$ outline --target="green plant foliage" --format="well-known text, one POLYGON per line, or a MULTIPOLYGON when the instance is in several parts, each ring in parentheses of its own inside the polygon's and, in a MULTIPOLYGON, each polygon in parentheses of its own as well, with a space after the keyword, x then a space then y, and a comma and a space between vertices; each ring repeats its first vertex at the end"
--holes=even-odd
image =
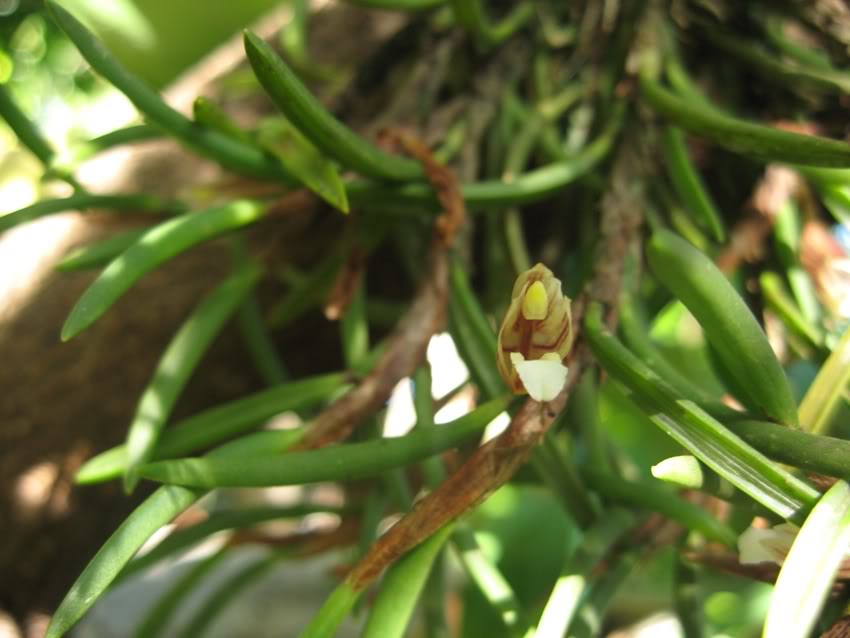
POLYGON ((248 456, 238 460, 225 459, 222 463, 213 458, 160 461, 143 466, 140 471, 141 476, 166 483, 209 487, 235 487, 289 485, 338 480, 351 480, 375 475, 389 469, 415 462, 456 446, 484 429, 486 425, 508 406, 511 398, 503 396, 484 404, 476 410, 443 427, 417 431, 404 437, 348 445, 308 452, 294 452, 287 457, 285 466, 273 457, 255 458, 248 456))
POLYGON ((62 340, 68 341, 94 322, 125 292, 142 276, 171 258, 198 244, 217 236, 256 222, 263 216, 265 209, 263 205, 255 201, 242 200, 196 213, 191 213, 169 220, 147 231, 130 247, 109 263, 92 285, 86 290, 72 310, 62 329, 62 340))
POLYGON ((257 77, 275 103, 298 130, 322 151, 346 166, 371 177, 401 180, 414 179, 422 175, 421 167, 412 160, 390 156, 357 135, 332 116, 312 95, 269 45, 255 34, 245 32, 245 47, 248 58, 257 77))
MULTIPOLYGON (((622 635, 663 633, 655 620, 675 616, 686 638, 834 635, 848 606, 846 553, 850 536, 850 429, 847 425, 850 339, 850 145, 844 140, 850 42, 845 16, 824 13, 827 3, 594 2, 451 0, 355 0, 313 13, 313 2, 293 0, 253 26, 227 16, 253 16, 265 0, 197 15, 197 4, 49 0, 15 5, 0 23, 0 147, 0 191, 9 201, 0 221, 4 289, 30 269, 30 241, 48 222, 19 227, 57 213, 78 211, 84 244, 53 262, 48 284, 21 279, 26 305, 64 285, 83 285, 55 341, 72 340, 120 304, 147 302, 125 294, 154 269, 185 256, 179 289, 190 309, 170 327, 137 395, 97 378, 90 382, 130 416, 126 424, 68 423, 99 452, 78 465, 76 447, 55 457, 76 471, 74 489, 121 478, 128 492, 143 480, 154 487, 93 555, 54 612, 46 636, 97 635, 104 595, 194 561, 151 600, 127 635, 197 637, 216 630, 236 602, 255 602, 263 577, 298 560, 325 579, 320 595, 296 582, 298 604, 311 611, 292 635, 332 638, 349 622, 366 638, 533 638, 622 635), (127 157, 146 156, 155 150, 189 165, 184 182, 158 178, 168 160, 116 180, 89 172, 120 146, 127 157), (157 90, 189 54, 229 31, 234 41, 173 91, 157 90), (152 69, 141 73, 131 47, 148 47, 152 69), (123 103, 122 118, 93 122, 123 103), (218 338, 226 357, 207 356, 218 338), (169 51, 175 32, 187 41, 169 51)), ((19 322, 14 305, 0 313, 0 337, 37 344, 55 317, 19 322)), ((136 323, 112 327, 107 320, 76 345, 95 358, 136 323)), ((23 413, 10 415, 13 442, 34 389, 3 388, 23 413)), ((279 631, 255 611, 240 629, 247 636, 279 631)), ((10 347, 8 368, 28 373, 41 363, 37 352, 24 359, 10 347)), ((33 522, 13 508, 12 539, 33 522)), ((45 389, 66 369, 38 370, 45 389)), ((166 280, 157 290, 166 304, 179 288, 166 280)), ((11 477, 9 494, 25 493, 24 475, 11 477)), ((110 359, 117 380, 134 362, 110 359)), ((98 532, 99 512, 86 510, 87 526, 98 532)))
POLYGON ((236 273, 227 279, 205 298, 180 328, 164 351, 150 382, 140 397, 133 420, 129 427, 125 446, 126 458, 124 473, 124 486, 126 491, 131 492, 138 480, 137 468, 152 457, 161 432, 180 393, 206 350, 226 322, 256 283, 259 273, 256 268, 236 273))
POLYGON ((685 241, 669 232, 659 231, 653 235, 647 250, 650 265, 661 282, 676 295, 700 323, 710 344, 718 354, 725 369, 733 376, 742 392, 746 393, 742 399, 759 409, 768 417, 792 426, 798 424, 797 408, 786 376, 771 348, 763 331, 746 305, 725 277, 707 257, 685 241))
POLYGON ((401 638, 404 634, 433 564, 452 530, 452 526, 447 526, 397 563, 385 576, 382 583, 381 594, 375 601, 362 634, 366 638, 401 638))
POLYGON ((765 624, 764 634, 765 638, 790 635, 806 636, 816 623, 818 615, 827 598, 834 576, 846 558, 848 542, 850 542, 850 487, 845 481, 839 481, 823 496, 807 518, 793 544, 778 577, 765 624))
MULTIPOLYGON (((173 424, 164 432, 154 452, 154 459, 174 457, 195 451, 242 433, 287 410, 298 410, 316 404, 327 398, 345 383, 345 374, 330 374, 277 387, 220 405, 173 424)), ((83 484, 103 481, 118 477, 123 473, 126 462, 126 448, 122 445, 110 449, 90 459, 77 472, 76 481, 83 484)), ((294 444, 304 432, 293 430, 286 433, 294 444)))

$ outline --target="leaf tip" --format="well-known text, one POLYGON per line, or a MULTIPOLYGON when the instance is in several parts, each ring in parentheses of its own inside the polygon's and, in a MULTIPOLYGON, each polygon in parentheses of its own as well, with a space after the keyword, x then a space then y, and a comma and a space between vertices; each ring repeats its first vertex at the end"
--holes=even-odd
POLYGON ((72 313, 70 317, 66 320, 61 329, 60 338, 63 343, 68 342, 79 333, 81 329, 77 326, 77 322, 73 321, 74 314, 72 313))

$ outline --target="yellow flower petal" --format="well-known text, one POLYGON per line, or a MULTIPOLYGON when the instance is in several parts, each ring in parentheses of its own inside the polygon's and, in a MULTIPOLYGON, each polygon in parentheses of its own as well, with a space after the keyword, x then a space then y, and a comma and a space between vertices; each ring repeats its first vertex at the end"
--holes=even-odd
POLYGON ((541 320, 545 318, 548 310, 549 302, 548 296, 545 287, 541 281, 534 281, 528 288, 524 296, 522 306, 522 311, 523 317, 527 320, 541 320))

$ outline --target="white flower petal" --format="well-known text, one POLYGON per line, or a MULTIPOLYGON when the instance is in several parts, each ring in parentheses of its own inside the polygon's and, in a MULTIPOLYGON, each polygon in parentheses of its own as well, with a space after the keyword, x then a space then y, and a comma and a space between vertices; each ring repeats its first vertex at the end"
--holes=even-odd
POLYGON ((738 539, 739 561, 742 565, 770 562, 781 565, 790 548, 799 529, 793 525, 784 523, 771 528, 758 528, 750 527, 741 534, 738 539))
POLYGON ((565 385, 568 369, 559 361, 545 360, 519 361, 514 358, 512 353, 511 359, 523 385, 530 396, 538 402, 552 401, 560 392, 565 385))

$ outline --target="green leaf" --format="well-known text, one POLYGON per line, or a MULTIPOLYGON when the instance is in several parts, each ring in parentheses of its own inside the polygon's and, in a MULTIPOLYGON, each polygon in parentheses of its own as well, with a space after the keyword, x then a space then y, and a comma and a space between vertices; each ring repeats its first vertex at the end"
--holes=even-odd
POLYGON ((700 176, 690 159, 686 143, 681 129, 669 126, 664 129, 662 140, 662 149, 664 153, 665 161, 671 180, 676 191, 689 213, 696 216, 701 225, 709 229, 716 241, 721 242, 725 241, 725 231, 721 217, 700 176))
POLYGON ((496 334, 487 319, 469 283, 467 275, 458 259, 454 258, 451 265, 450 280, 449 328, 458 349, 474 380, 485 398, 495 397, 504 392, 506 387, 498 371, 496 363, 496 334))
POLYGON ((71 339, 93 323, 139 279, 158 266, 188 249, 212 238, 256 222, 265 214, 265 207, 258 202, 247 200, 237 200, 224 205, 193 213, 189 213, 169 220, 149 230, 134 244, 109 264, 83 294, 77 302, 63 326, 61 335, 63 342, 71 339))
POLYGON ((588 594, 583 601, 577 615, 574 620, 569 638, 591 638, 602 635, 606 613, 614 596, 623 584, 628 582, 628 577, 638 564, 638 556, 632 551, 616 558, 596 580, 591 586, 588 594))
POLYGON ((646 481, 629 481, 619 477, 612 473, 592 468, 582 468, 582 475, 589 487, 609 502, 661 513, 666 517, 678 522, 687 528, 698 532, 707 538, 730 547, 736 547, 737 535, 729 526, 715 518, 704 509, 676 496, 674 491, 646 481))
POLYGON ((308 625, 300 635, 300 638, 333 638, 336 634, 337 629, 359 598, 362 592, 361 590, 355 590, 349 581, 345 580, 337 586, 308 625))
MULTIPOLYGON (((153 534, 205 494, 208 490, 198 489, 188 489, 176 486, 165 486, 159 488, 137 507, 101 547, 74 583, 54 614, 46 634, 46 638, 60 638, 76 623, 107 589, 124 567, 153 534)), ((229 457, 245 454, 276 454, 285 451, 293 442, 285 431, 269 431, 243 437, 212 451, 210 457, 229 457)))
POLYGON ((45 4, 50 14, 95 71, 126 96, 150 122, 154 123, 196 151, 210 157, 225 166, 241 172, 259 177, 279 180, 287 177, 281 166, 256 147, 247 145, 217 131, 199 126, 164 102, 158 94, 139 78, 131 74, 106 48, 93 34, 55 0, 46 0, 45 4))
POLYGON ((273 554, 251 559, 216 588, 198 608, 184 627, 176 635, 180 638, 195 638, 205 635, 211 625, 232 600, 246 588, 267 574, 276 564, 276 560, 281 555, 273 554))
POLYGON ((787 378, 770 345, 764 332, 747 306, 723 274, 707 256, 679 237, 668 231, 660 230, 654 233, 647 247, 647 257, 653 272, 660 282, 682 302, 700 323, 707 339, 746 396, 742 398, 760 409, 767 417, 789 425, 798 425, 798 418, 796 404, 787 378))
POLYGON ((483 552, 473 531, 462 524, 453 535, 453 545, 457 552, 461 563, 469 577, 498 616, 511 635, 522 635, 528 623, 527 616, 510 584, 495 564, 483 552))
POLYGON ((241 128, 231 119, 227 113, 211 100, 203 96, 198 96, 193 103, 193 114, 195 121, 204 126, 217 131, 247 145, 256 145, 250 134, 241 128))
POLYGON ((800 418, 803 429, 816 434, 823 434, 828 433, 830 425, 835 414, 843 399, 850 377, 850 329, 848 329, 836 345, 809 388, 800 405, 800 418))
MULTIPOLYGON (((290 376, 278 353, 278 349, 269 331, 268 324, 263 316, 257 294, 253 292, 246 296, 238 311, 237 319, 240 335, 256 369, 265 383, 272 387, 282 385, 290 376)), ((255 262, 249 253, 249 247, 245 235, 236 235, 231 242, 231 252, 234 270, 238 271, 251 269, 255 262)))
POLYGON ((138 124, 115 130, 92 139, 74 145, 54 159, 51 168, 70 173, 80 164, 99 153, 121 145, 163 138, 163 131, 158 127, 147 124, 138 124))
POLYGON ((806 65, 795 63, 762 46, 753 38, 745 40, 736 37, 730 33, 724 33, 713 27, 707 27, 702 31, 712 43, 760 72, 760 76, 782 87, 793 87, 808 94, 815 91, 830 94, 850 94, 850 75, 827 67, 806 65))
POLYGON ((96 268, 104 265, 119 255, 135 243, 149 229, 141 228, 118 233, 103 240, 92 243, 74 250, 55 266, 56 270, 66 272, 96 268))
POLYGON ((256 293, 250 293, 245 299, 239 309, 237 317, 239 329, 244 344, 254 362, 255 367, 266 384, 273 387, 281 385, 289 378, 289 374, 277 351, 277 345, 272 338, 265 320, 261 313, 261 309, 256 293))
POLYGON ((167 202, 155 196, 143 194, 119 195, 100 195, 84 193, 78 193, 66 198, 52 199, 47 199, 15 211, 0 215, 0 232, 21 224, 46 216, 67 211, 90 209, 107 210, 124 213, 137 212, 150 212, 156 214, 163 214, 166 210, 181 212, 185 209, 180 203, 167 202))
POLYGON ((523 2, 514 8, 512 12, 497 23, 491 22, 485 14, 482 5, 482 0, 451 0, 451 5, 457 22, 465 29, 469 31, 483 50, 488 49, 507 39, 535 16, 535 8, 532 2, 523 2))
POLYGON ((567 635, 572 620, 588 588, 589 576, 597 565, 603 560, 613 544, 629 532, 637 519, 634 515, 623 509, 611 508, 593 525, 585 531, 581 543, 575 551, 566 561, 548 599, 534 634, 535 638, 544 638, 567 635))
POLYGON ((785 162, 804 165, 831 167, 850 167, 850 145, 840 141, 814 136, 798 134, 752 123, 725 115, 718 111, 678 96, 642 74, 640 82, 643 97, 655 111, 683 129, 729 150, 767 162, 785 162))
MULTIPOLYGON (((324 400, 345 386, 346 376, 340 372, 308 378, 272 388, 203 411, 166 428, 152 456, 156 460, 177 457, 223 441, 263 423, 276 415, 289 410, 298 410, 312 406, 324 400)), ((75 477, 76 482, 82 484, 96 483, 116 478, 122 474, 126 465, 126 449, 123 444, 95 456, 82 466, 75 477)), ((303 434, 303 429, 289 430, 288 434, 295 443, 303 434)))
POLYGON ((758 502, 786 519, 800 520, 816 501, 819 494, 815 489, 792 475, 749 445, 690 401, 679 398, 675 391, 605 329, 601 320, 601 307, 594 303, 585 317, 585 336, 596 358, 607 371, 625 384, 633 393, 632 398, 660 428, 710 468, 758 502))
POLYGON ((327 481, 346 481, 372 476, 397 467, 401 467, 454 447, 478 433, 510 404, 511 397, 503 396, 485 404, 468 414, 440 427, 416 430, 406 436, 330 447, 312 451, 294 452, 287 455, 285 464, 276 458, 254 458, 248 455, 243 458, 216 459, 212 458, 174 460, 151 463, 141 468, 140 476, 161 482, 210 487, 251 487, 300 484, 327 481))
POLYGON ((366 281, 364 276, 357 285, 350 304, 340 321, 340 328, 344 362, 347 368, 353 369, 362 364, 369 353, 369 325, 367 311, 366 281))
POLYGON ((624 344, 661 378, 662 378, 682 396, 692 400, 712 415, 718 417, 727 417, 737 413, 721 403, 718 398, 690 380, 665 357, 649 336, 649 330, 643 318, 639 300, 631 296, 622 296, 619 308, 619 321, 618 328, 624 344))
POLYGON ((222 328, 257 282, 259 277, 259 270, 253 269, 232 275, 215 289, 200 303, 174 336, 159 360, 151 380, 139 399, 134 417, 127 434, 124 485, 126 491, 131 491, 138 481, 137 468, 151 458, 161 433, 182 390, 203 355, 222 328))
POLYGON ((202 522, 174 531, 149 551, 129 562, 120 574, 119 579, 124 579, 198 543, 212 535, 221 531, 245 528, 273 520, 296 519, 318 512, 340 514, 343 510, 325 506, 297 505, 290 507, 262 507, 237 510, 214 511, 202 522))
POLYGON ((166 486, 158 489, 141 504, 108 539, 78 578, 54 614, 46 634, 46 638, 58 638, 66 633, 83 615, 103 593, 130 559, 155 532, 187 508, 204 494, 204 490, 190 489, 174 486, 166 486))
POLYGON ((5 85, 0 84, 0 116, 7 123, 23 146, 27 147, 45 166, 49 166, 54 156, 54 150, 35 125, 23 112, 13 99, 5 85))
POLYGON ((454 524, 448 524, 403 557, 390 568, 381 582, 379 592, 360 638, 402 638, 424 587, 433 564, 453 529, 454 524))
POLYGON ((187 597, 221 562, 229 554, 229 548, 225 547, 215 553, 195 563, 191 568, 187 569, 185 574, 175 582, 173 586, 164 592, 143 618, 139 624, 134 634, 134 638, 150 638, 162 635, 170 620, 180 605, 187 597))
POLYGON ((807 471, 850 480, 850 465, 847 461, 850 456, 850 441, 782 427, 772 423, 747 420, 735 420, 728 422, 728 427, 751 445, 775 460, 807 471))
POLYGON ((331 205, 344 213, 348 213, 349 209, 345 187, 334 164, 294 127, 283 119, 271 119, 265 121, 258 131, 258 141, 261 146, 280 160, 284 167, 299 181, 331 205))
POLYGON ((800 260, 800 246, 802 235, 802 229, 800 213, 793 199, 789 199, 779 210, 774 226, 775 243, 777 254, 785 270, 786 275, 795 299, 803 315, 809 323, 817 323, 821 317, 821 310, 814 284, 809 274, 803 267, 800 260))
MULTIPOLYGON (((803 316, 800 309, 787 293, 780 277, 775 272, 764 271, 759 278, 759 283, 763 297, 767 305, 779 318, 789 330, 800 336, 816 348, 823 347, 824 337, 819 328, 803 316)), ((803 418, 802 405, 800 411, 801 424, 807 423, 803 418)))
POLYGON ((788 636, 805 636, 809 635, 830 592, 833 580, 840 566, 846 559, 850 537, 850 487, 845 481, 838 481, 817 503, 801 528, 780 571, 770 603, 763 634, 764 638, 782 638, 788 636))
MULTIPOLYGON (((512 181, 490 180, 461 185, 461 192, 468 209, 472 211, 493 211, 502 208, 536 202, 560 192, 568 185, 587 175, 607 157, 619 132, 621 119, 615 117, 595 140, 568 159, 550 164, 521 174, 512 181)), ((432 211, 440 208, 432 188, 428 184, 408 183, 393 187, 370 181, 352 181, 345 185, 352 207, 368 206, 372 209, 381 210, 382 205, 393 214, 409 209, 432 211)))
POLYGON ((328 112, 303 84, 271 47, 256 34, 246 31, 244 35, 245 50, 253 71, 272 100, 292 124, 323 153, 339 161, 342 165, 374 178, 396 180, 415 180, 424 177, 419 163, 405 157, 389 155, 359 136, 328 112))
MULTIPOLYGON (((432 395, 432 383, 431 368, 427 361, 416 371, 413 380, 413 400, 416 419, 416 429, 426 429, 434 427, 434 403, 432 395)), ((441 458, 436 456, 423 460, 422 467, 426 485, 431 489, 435 489, 446 477, 446 469, 441 458)))

